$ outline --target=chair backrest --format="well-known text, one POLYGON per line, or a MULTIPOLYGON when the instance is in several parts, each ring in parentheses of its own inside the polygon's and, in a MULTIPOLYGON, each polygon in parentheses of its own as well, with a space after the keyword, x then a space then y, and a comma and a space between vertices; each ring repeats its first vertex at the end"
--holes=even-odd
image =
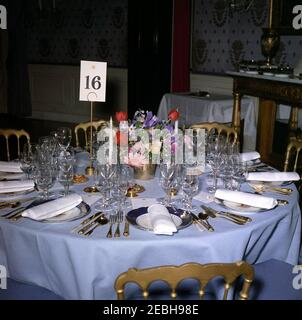
POLYGON ((28 144, 30 141, 30 136, 25 130, 5 129, 0 129, 0 136, 2 136, 5 138, 6 144, 6 152, 7 160, 10 161, 11 155, 10 151, 9 142, 11 141, 10 137, 16 137, 17 141, 17 153, 19 158, 20 156, 20 141, 21 137, 25 137, 28 144))
POLYGON ((219 137, 221 134, 226 136, 228 142, 232 142, 233 143, 238 142, 238 134, 235 128, 227 126, 227 125, 221 123, 215 122, 208 123, 204 122, 206 123, 200 123, 194 124, 190 126, 190 129, 204 129, 209 133, 213 131, 217 133, 219 137))
MULTIPOLYGON (((85 141, 85 147, 88 147, 89 143, 88 138, 88 128, 90 131, 91 123, 92 122, 84 122, 86 123, 81 123, 76 126, 74 130, 76 139, 76 147, 79 147, 80 145, 79 140, 79 136, 78 134, 80 130, 82 130, 84 131, 85 141)), ((100 121, 93 121, 92 124, 92 128, 97 131, 98 129, 99 128, 104 125, 107 124, 107 121, 103 120, 98 120, 100 121)))
POLYGON ((299 160, 300 152, 302 148, 302 140, 300 139, 292 138, 289 143, 287 147, 286 156, 284 164, 284 171, 289 171, 289 170, 293 171, 297 171, 297 169, 301 169, 301 165, 302 165, 301 163, 299 168, 299 160), (294 164, 292 169, 291 167, 292 161, 294 158, 294 164))
POLYGON ((179 283, 185 279, 195 279, 199 281, 200 285, 199 295, 202 299, 205 293, 205 288, 210 280, 217 276, 221 276, 224 278, 225 282, 223 299, 227 299, 228 292, 235 280, 241 276, 243 276, 244 280, 239 299, 244 300, 248 299, 249 289, 254 276, 254 271, 252 266, 242 260, 241 262, 225 264, 207 264, 189 263, 178 266, 163 266, 145 269, 130 269, 117 277, 115 284, 115 289, 118 299, 124 299, 124 289, 126 284, 132 282, 136 283, 143 291, 143 295, 144 299, 147 299, 149 294, 148 289, 152 282, 160 280, 164 281, 172 288, 171 297, 176 299, 177 295, 176 290, 179 283))

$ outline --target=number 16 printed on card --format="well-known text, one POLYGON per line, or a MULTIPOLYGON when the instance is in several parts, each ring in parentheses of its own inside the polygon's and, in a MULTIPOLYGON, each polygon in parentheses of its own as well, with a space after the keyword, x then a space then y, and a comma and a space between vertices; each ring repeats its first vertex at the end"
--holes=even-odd
POLYGON ((91 101, 106 102, 106 89, 107 67, 107 63, 105 62, 85 61, 81 61, 80 87, 80 101, 91 101))

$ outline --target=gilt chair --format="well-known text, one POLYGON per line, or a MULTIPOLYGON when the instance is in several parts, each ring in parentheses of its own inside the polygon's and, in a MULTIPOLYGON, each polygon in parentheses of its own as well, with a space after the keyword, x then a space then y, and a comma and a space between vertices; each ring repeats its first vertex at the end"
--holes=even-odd
POLYGON ((11 159, 11 153, 12 149, 10 149, 10 145, 13 146, 14 137, 17 141, 17 151, 18 159, 20 156, 20 141, 22 137, 26 137, 25 138, 28 144, 30 141, 30 136, 25 130, 5 129, 0 129, 0 136, 4 137, 6 146, 6 155, 7 161, 10 161, 11 159))
POLYGON ((163 281, 169 285, 171 289, 171 298, 177 298, 177 288, 182 281, 186 279, 196 279, 199 283, 199 290, 198 294, 200 298, 204 298, 206 285, 215 277, 222 276, 225 282, 223 300, 227 299, 229 290, 235 282, 241 276, 243 276, 243 282, 242 289, 239 296, 239 300, 247 300, 249 295, 249 289, 254 277, 253 267, 244 261, 235 263, 215 264, 208 264, 188 263, 178 266, 162 266, 144 269, 136 269, 132 268, 118 276, 115 282, 115 289, 118 299, 121 300, 125 299, 125 287, 127 283, 136 283, 142 290, 144 299, 148 299, 149 295, 149 288, 151 284, 157 281, 163 281))
POLYGON ((302 141, 301 139, 291 138, 291 139, 287 147, 286 156, 284 164, 284 171, 290 171, 288 170, 296 171, 300 169, 301 170, 302 163, 301 162, 301 158, 299 162, 300 154, 301 149, 302 151, 302 141))
POLYGON ((190 129, 205 129, 206 132, 211 133, 209 132, 214 132, 218 134, 218 137, 222 135, 226 136, 227 142, 235 143, 238 142, 238 134, 234 127, 230 127, 222 123, 214 122, 209 122, 211 123, 204 122, 206 123, 200 123, 194 124, 190 126, 190 129))
MULTIPOLYGON (((85 143, 85 148, 87 149, 89 146, 89 137, 91 125, 91 122, 84 122, 86 123, 81 123, 75 126, 74 131, 76 139, 76 147, 78 148, 80 147, 79 132, 80 131, 84 131, 85 143)), ((107 121, 103 120, 99 120, 97 121, 93 121, 92 123, 92 127, 94 131, 96 131, 101 127, 107 124, 107 121)))

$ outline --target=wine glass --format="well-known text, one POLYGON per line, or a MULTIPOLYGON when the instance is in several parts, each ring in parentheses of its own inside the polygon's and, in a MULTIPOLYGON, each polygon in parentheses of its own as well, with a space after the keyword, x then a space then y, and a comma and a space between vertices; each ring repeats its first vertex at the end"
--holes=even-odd
POLYGON ((176 174, 178 165, 172 162, 168 163, 164 163, 160 164, 160 185, 165 193, 165 197, 163 198, 158 199, 158 201, 162 204, 166 206, 170 206, 171 204, 171 193, 173 185, 175 185, 176 174))
POLYGON ((42 136, 44 137, 40 137, 38 141, 39 141, 39 145, 42 150, 46 153, 48 153, 50 157, 52 157, 55 151, 56 145, 56 141, 54 137, 52 136, 42 136))
POLYGON ((111 208, 110 207, 114 201, 111 197, 110 194, 112 190, 113 184, 113 176, 114 178, 117 170, 117 166, 113 164, 105 163, 107 164, 99 164, 98 167, 100 175, 100 178, 102 178, 103 182, 101 185, 101 192, 103 193, 104 197, 103 196, 103 201, 98 207, 98 209, 103 211, 107 211, 111 208))
POLYGON ((67 127, 61 127, 57 129, 57 141, 59 145, 63 150, 67 150, 71 142, 72 136, 71 129, 67 127))
POLYGON ((37 188, 42 191, 42 200, 48 200, 49 198, 49 190, 53 185, 54 184, 53 175, 52 169, 48 166, 42 165, 36 167, 34 177, 37 188))
POLYGON ((74 157, 69 153, 65 151, 60 154, 60 155, 58 159, 59 169, 58 176, 58 180, 64 188, 64 192, 63 195, 66 196, 69 194, 69 190, 71 183, 72 185, 73 177, 73 173, 74 157))
POLYGON ((25 173, 26 177, 26 179, 30 179, 30 177, 35 165, 36 155, 36 144, 31 143, 27 143, 23 146, 23 150, 20 156, 21 170, 25 173))
POLYGON ((113 193, 114 197, 117 201, 118 210, 121 210, 125 203, 127 191, 128 191, 130 178, 129 171, 127 167, 127 166, 120 165, 116 175, 115 182, 114 180, 113 193))
POLYGON ((185 196, 183 200, 183 205, 182 209, 186 210, 187 211, 192 211, 196 210, 196 207, 192 205, 192 201, 195 195, 197 195, 199 190, 199 181, 198 176, 192 175, 185 175, 185 176, 182 182, 182 190, 185 196))

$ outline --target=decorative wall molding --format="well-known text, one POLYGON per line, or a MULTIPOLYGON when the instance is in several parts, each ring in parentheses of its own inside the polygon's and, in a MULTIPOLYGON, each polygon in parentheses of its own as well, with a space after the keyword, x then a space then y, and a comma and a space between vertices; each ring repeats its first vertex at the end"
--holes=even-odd
MULTIPOLYGON (((79 82, 80 70, 79 66, 42 65, 29 65, 29 72, 31 95, 33 112, 32 113, 32 118, 43 119, 47 119, 55 121, 74 122, 88 121, 90 116, 90 108, 88 103, 79 101, 79 82)), ((108 116, 118 110, 127 110, 127 69, 113 68, 108 68, 107 75, 107 86, 106 103, 96 103, 95 110, 96 117, 101 118, 108 118, 108 116)))

